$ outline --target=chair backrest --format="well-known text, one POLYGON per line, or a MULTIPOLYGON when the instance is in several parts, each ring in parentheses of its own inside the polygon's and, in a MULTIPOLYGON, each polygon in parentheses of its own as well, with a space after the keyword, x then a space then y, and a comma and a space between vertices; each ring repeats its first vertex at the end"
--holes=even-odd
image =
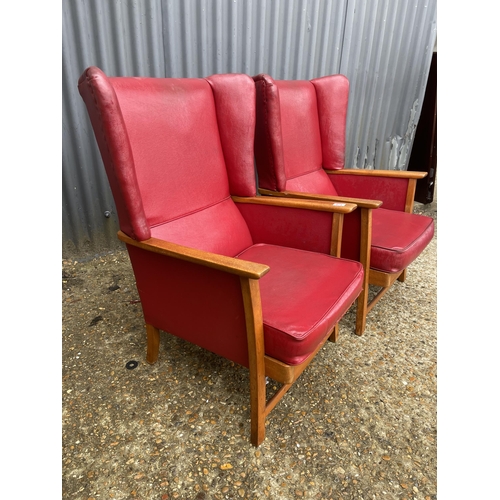
POLYGON ((347 114, 349 83, 344 75, 335 75, 308 80, 274 80, 268 75, 261 74, 254 77, 256 88, 257 127, 255 141, 255 154, 260 187, 272 190, 310 192, 333 195, 338 194, 323 169, 340 169, 344 168, 346 118, 347 114))
POLYGON ((233 74, 217 75, 207 78, 145 78, 107 77, 99 68, 90 67, 80 77, 78 88, 87 107, 116 204, 121 231, 140 241, 153 237, 212 252, 233 256, 253 243, 246 224, 230 196, 254 196, 256 191, 253 156, 255 109, 253 101, 248 102, 248 94, 255 96, 255 86, 250 76, 233 74))

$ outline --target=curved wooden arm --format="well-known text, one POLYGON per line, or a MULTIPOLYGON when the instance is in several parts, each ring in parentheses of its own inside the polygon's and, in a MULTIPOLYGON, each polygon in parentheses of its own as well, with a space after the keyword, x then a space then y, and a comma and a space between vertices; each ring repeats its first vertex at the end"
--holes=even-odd
POLYGON ((327 170, 325 169, 325 172, 330 175, 360 175, 378 177, 391 177, 396 178, 417 179, 421 179, 427 176, 427 172, 409 171, 383 170, 354 169, 327 170))
POLYGON ((290 208, 294 208, 321 211, 344 214, 354 211, 358 206, 354 203, 318 200, 310 200, 306 195, 305 199, 278 197, 271 198, 266 196, 248 197, 242 197, 232 196, 233 200, 238 203, 259 204, 271 206, 278 206, 290 208))
POLYGON ((279 197, 303 199, 320 200, 336 202, 352 203, 357 205, 360 208, 364 208, 375 209, 381 206, 383 202, 379 200, 370 200, 338 196, 307 193, 288 191, 278 192, 265 189, 259 189, 259 191, 262 195, 279 197))
POLYGON ((117 237, 125 243, 146 250, 176 258, 220 270, 246 278, 259 279, 271 269, 266 265, 252 262, 187 247, 155 238, 149 238, 148 240, 140 241, 134 240, 120 230, 117 237))

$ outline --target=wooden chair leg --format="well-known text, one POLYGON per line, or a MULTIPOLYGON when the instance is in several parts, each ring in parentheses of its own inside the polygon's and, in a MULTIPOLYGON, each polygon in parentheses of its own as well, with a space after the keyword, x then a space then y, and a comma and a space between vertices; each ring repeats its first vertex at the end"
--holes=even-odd
POLYGON ((366 318, 369 311, 368 306, 369 287, 370 267, 372 232, 372 210, 370 209, 362 208, 360 212, 361 218, 361 231, 360 254, 360 261, 363 265, 364 271, 363 288, 357 300, 356 311, 356 316, 355 333, 359 336, 363 335, 366 325, 366 318))
POLYGON ((160 334, 159 329, 149 324, 146 324, 147 340, 147 348, 146 361, 151 364, 153 364, 157 361, 159 353, 160 334))
POLYGON ((333 342, 337 342, 339 335, 339 324, 337 323, 334 328, 329 338, 330 341, 333 342))
POLYGON ((266 379, 264 373, 252 373, 255 371, 250 369, 250 388, 251 410, 251 442, 256 448, 264 441, 265 437, 266 402, 266 379))
POLYGON ((362 336, 364 332, 366 325, 366 319, 368 312, 368 300, 369 288, 367 282, 366 285, 358 297, 357 301, 356 320, 355 332, 358 336, 362 336))
POLYGON ((403 282, 406 280, 407 274, 407 269, 404 269, 404 270, 400 275, 398 278, 398 281, 403 282))
POLYGON ((240 281, 242 292, 246 323, 248 348, 250 381, 250 402, 251 424, 251 442, 256 448, 262 443, 265 437, 266 397, 265 351, 262 312, 259 284, 257 280, 240 277, 240 281))

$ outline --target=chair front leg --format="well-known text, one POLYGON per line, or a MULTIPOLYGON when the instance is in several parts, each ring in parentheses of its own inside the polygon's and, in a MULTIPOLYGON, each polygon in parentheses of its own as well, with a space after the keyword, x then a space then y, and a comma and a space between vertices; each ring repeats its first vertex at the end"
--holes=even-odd
POLYGON ((240 277, 240 280, 244 304, 246 323, 248 346, 250 386, 251 428, 251 442, 256 448, 262 443, 265 437, 266 397, 266 386, 264 353, 265 355, 263 324, 262 309, 259 284, 257 280, 240 277))
POLYGON ((363 289, 358 297, 356 305, 356 319, 355 332, 358 336, 362 336, 365 330, 368 311, 368 299, 369 289, 367 284, 363 289))
POLYGON ((366 208, 360 208, 361 222, 360 253, 360 261, 363 266, 364 270, 363 288, 357 300, 356 319, 355 333, 359 336, 363 335, 366 325, 368 310, 369 281, 370 267, 370 260, 372 233, 372 209, 366 208))
MULTIPOLYGON (((342 235, 344 219, 344 214, 334 213, 332 219, 331 243, 330 246, 330 255, 337 257, 341 256, 342 235)), ((339 337, 339 324, 337 323, 334 328, 330 336, 329 335, 329 340, 333 342, 337 342, 339 337)))
POLYGON ((331 241, 330 246, 330 255, 337 257, 341 257, 342 235, 344 219, 344 214, 338 213, 334 213, 332 219, 331 241))

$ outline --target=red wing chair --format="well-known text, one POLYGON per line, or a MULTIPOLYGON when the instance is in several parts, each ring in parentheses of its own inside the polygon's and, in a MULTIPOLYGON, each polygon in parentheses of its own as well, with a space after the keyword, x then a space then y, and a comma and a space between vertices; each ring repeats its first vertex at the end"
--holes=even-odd
POLYGON ((312 360, 328 338, 335 340, 338 322, 362 291, 364 271, 361 263, 328 255, 339 252, 343 215, 356 209, 356 204, 320 201, 274 199, 257 195, 254 169, 255 85, 248 75, 217 75, 207 78, 147 78, 107 77, 98 67, 89 67, 80 77, 78 87, 87 109, 114 198, 120 225, 118 236, 128 250, 142 306, 147 334, 147 361, 154 364, 159 356, 160 330, 177 336, 249 368, 251 412, 251 442, 257 447, 265 438, 265 418, 312 360), (275 395, 266 401, 266 375, 281 384, 275 395))
POLYGON ((425 177, 426 172, 350 169, 344 168, 346 121, 349 87, 348 79, 342 75, 335 75, 309 80, 273 80, 269 75, 261 74, 254 77, 256 88, 256 119, 255 152, 260 194, 292 198, 324 200, 355 203, 359 208, 345 217, 342 240, 342 257, 358 260, 363 264, 365 271, 363 290, 357 301, 356 333, 361 336, 365 330, 367 314, 397 279, 404 282, 408 267, 428 245, 434 235, 434 222, 432 218, 412 213, 415 189, 417 179, 425 177), (381 287, 380 292, 368 303, 369 284, 381 287))

